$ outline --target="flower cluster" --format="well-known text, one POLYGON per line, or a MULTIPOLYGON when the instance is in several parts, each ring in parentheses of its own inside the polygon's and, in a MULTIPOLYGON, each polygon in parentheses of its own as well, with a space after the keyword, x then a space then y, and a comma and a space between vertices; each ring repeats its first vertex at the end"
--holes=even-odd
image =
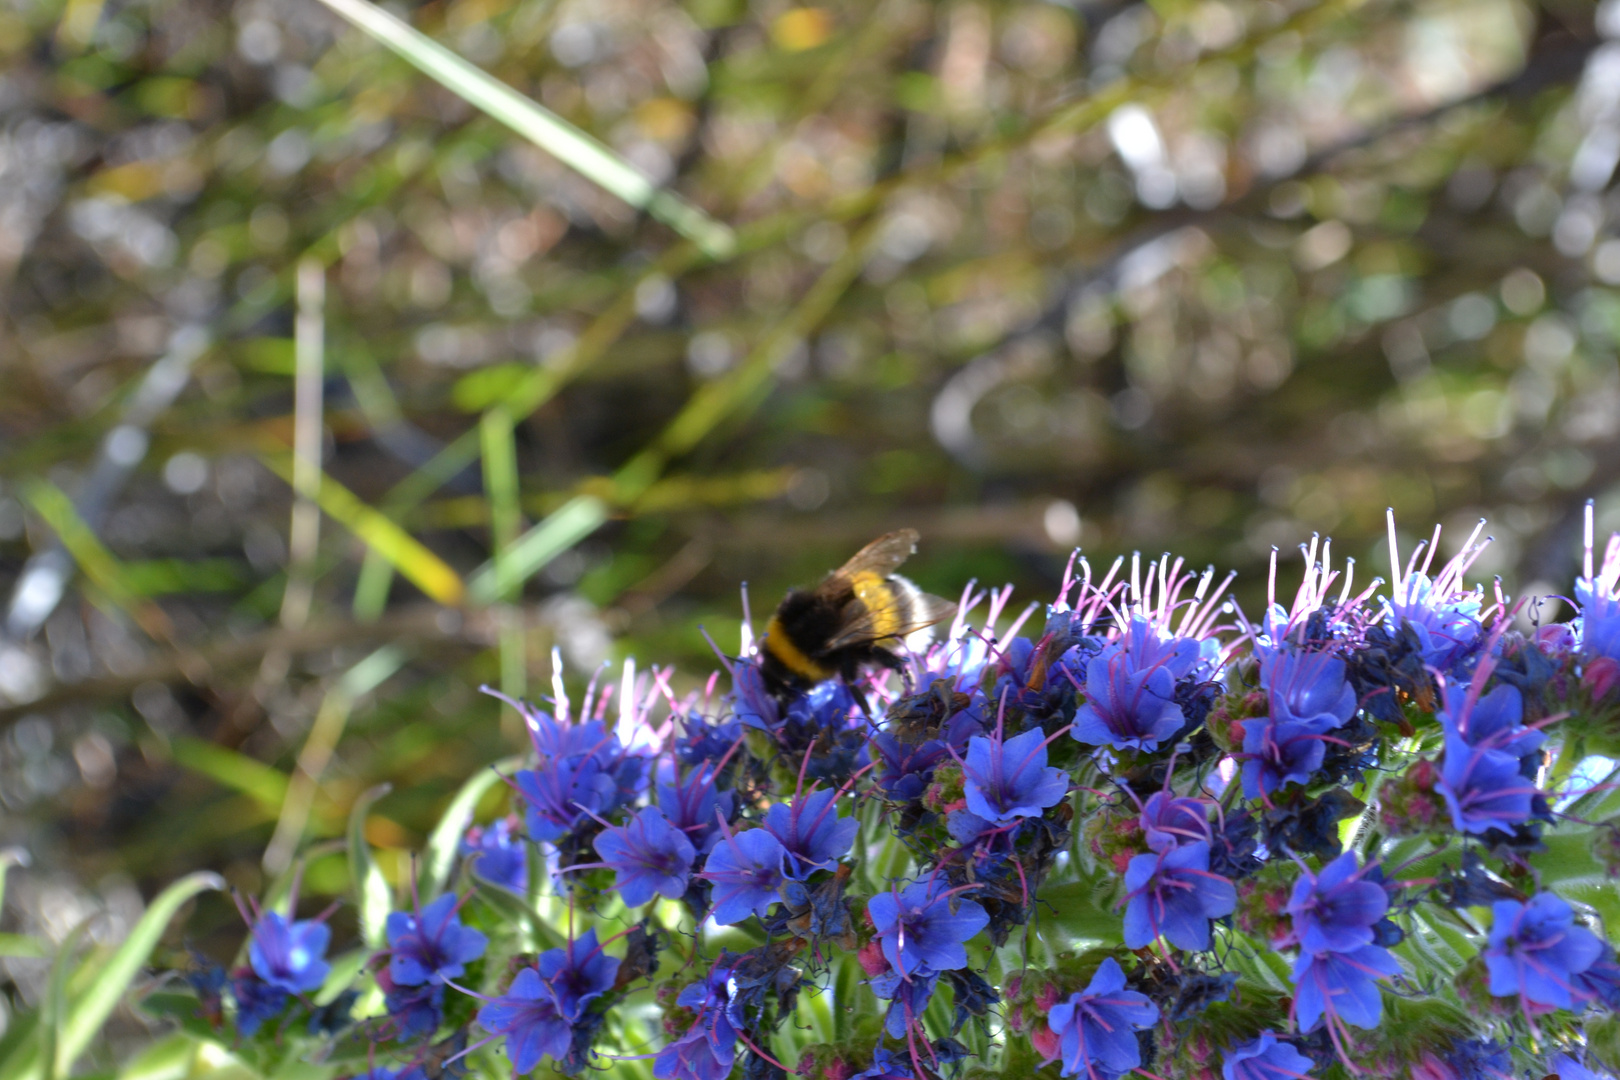
POLYGON ((570 1074, 644 1057, 657 1080, 782 1080, 789 1069, 814 1080, 1045 1074, 1099 1080, 1293 1080, 1312 1075, 1467 1080, 1523 1075, 1606 1076, 1620 1064, 1620 966, 1602 921, 1620 908, 1600 882, 1620 875, 1620 806, 1609 779, 1620 750, 1620 536, 1583 568, 1572 622, 1540 626, 1531 607, 1465 583, 1479 534, 1436 568, 1437 535, 1400 562, 1392 523, 1390 578, 1362 588, 1313 540, 1293 599, 1277 600, 1275 562, 1266 607, 1252 620, 1212 572, 1190 574, 1179 560, 1117 562, 1102 576, 1076 558, 1054 603, 1011 617, 1010 592, 968 593, 936 640, 861 678, 773 692, 751 629, 723 673, 686 691, 671 670, 636 671, 571 703, 558 673, 549 703, 518 702, 533 756, 507 776, 510 811, 487 824, 448 827, 460 841, 377 928, 376 947, 351 981, 325 959, 325 922, 254 907, 247 967, 193 981, 209 1022, 266 1056, 296 1029, 357 1076, 456 1075, 502 1056, 517 1075, 545 1066, 570 1074))

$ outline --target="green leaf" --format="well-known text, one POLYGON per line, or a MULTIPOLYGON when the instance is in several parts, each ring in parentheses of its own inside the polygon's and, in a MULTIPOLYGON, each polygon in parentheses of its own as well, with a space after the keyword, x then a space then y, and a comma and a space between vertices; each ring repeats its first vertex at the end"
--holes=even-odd
POLYGON ((40 938, 15 933, 0 933, 0 957, 42 958, 48 955, 50 950, 49 943, 40 938))
POLYGON ((733 230, 667 190, 662 190, 600 142, 368 0, 322 0, 327 6, 470 104, 504 124, 602 188, 681 233, 714 259, 729 258, 737 248, 733 230))
POLYGON ((65 1075, 99 1031, 149 957, 169 923, 180 908, 201 892, 224 888, 225 883, 218 874, 198 871, 172 884, 156 897, 125 940, 105 963, 89 988, 71 1006, 57 1049, 56 1060, 59 1071, 65 1075))
POLYGON ((391 784, 382 784, 367 791, 355 802, 350 815, 348 830, 350 871, 356 894, 356 901, 363 940, 372 948, 380 948, 384 944, 386 919, 392 908, 391 891, 364 837, 364 824, 371 806, 391 790, 391 784))
POLYGON ((287 791, 288 779, 284 774, 272 767, 240 753, 203 740, 189 737, 176 737, 171 741, 170 748, 174 761, 183 767, 213 779, 223 785, 248 795, 272 813, 279 811, 287 791))
POLYGON ((425 904, 437 897, 447 886, 462 837, 471 821, 477 806, 485 794, 505 773, 522 765, 522 757, 512 757, 481 771, 465 782, 450 803, 430 836, 425 851, 419 885, 421 901, 425 904))
POLYGON ((597 530, 608 519, 608 507, 602 500, 593 496, 577 496, 529 529, 508 548, 499 563, 489 562, 475 572, 468 585, 469 596, 475 603, 488 604, 498 599, 505 589, 515 588, 552 561, 557 556, 597 530))

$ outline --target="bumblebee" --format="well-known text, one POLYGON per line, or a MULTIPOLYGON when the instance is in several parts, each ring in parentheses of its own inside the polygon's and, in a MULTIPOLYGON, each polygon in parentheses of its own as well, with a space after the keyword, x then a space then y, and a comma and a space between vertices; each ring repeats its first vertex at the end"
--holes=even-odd
POLYGON ((915 551, 919 533, 907 528, 877 538, 811 590, 791 589, 770 619, 763 638, 761 671, 770 690, 778 696, 839 676, 853 687, 862 667, 876 665, 900 671, 901 664, 895 651, 906 638, 954 615, 955 604, 927 593, 893 571, 915 551))

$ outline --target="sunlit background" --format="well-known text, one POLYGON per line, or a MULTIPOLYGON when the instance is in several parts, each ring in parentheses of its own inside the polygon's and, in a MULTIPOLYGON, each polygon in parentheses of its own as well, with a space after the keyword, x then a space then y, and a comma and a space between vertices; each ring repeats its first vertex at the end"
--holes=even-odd
MULTIPOLYGON (((1620 527, 1620 202, 1609 190, 1620 155, 1620 6, 1557 0, 1098 3, 446 0, 387 9, 606 144, 620 161, 734 231, 734 248, 692 242, 454 95, 313 0, 0 0, 0 591, 9 606, 0 662, 0 842, 27 847, 35 865, 13 879, 5 926, 57 939, 99 907, 95 933, 115 938, 158 884, 205 865, 254 890, 297 849, 336 836, 360 792, 391 780, 365 826, 395 876, 459 780, 519 746, 517 728, 477 686, 548 693, 553 645, 579 685, 605 660, 679 664, 677 686, 695 685, 738 640, 744 581, 756 616, 882 531, 912 525, 924 540, 908 571, 928 589, 954 596, 971 577, 1046 599, 1076 544, 1097 564, 1138 549, 1238 571, 1245 610, 1263 605, 1267 561, 1322 533, 1365 581, 1388 568, 1384 510, 1395 509, 1404 553, 1439 521, 1446 555, 1485 517, 1495 541, 1475 569, 1519 596, 1569 592, 1583 503, 1596 498, 1600 531, 1620 527), (501 562, 550 520, 540 558, 501 562)), ((188 923, 197 944, 228 949, 241 933, 225 900, 213 899, 188 923)), ((315 853, 305 888, 317 905, 346 888, 344 860, 315 853)), ((42 992, 45 964, 6 958, 0 970, 23 1002, 42 992)))

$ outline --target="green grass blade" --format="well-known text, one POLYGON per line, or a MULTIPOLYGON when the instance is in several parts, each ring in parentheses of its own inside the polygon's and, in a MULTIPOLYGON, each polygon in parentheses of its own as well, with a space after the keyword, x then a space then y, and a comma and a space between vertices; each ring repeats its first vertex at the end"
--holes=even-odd
MULTIPOLYGON (((360 539, 373 551, 388 561, 433 600, 446 605, 457 605, 463 600, 464 588, 461 579, 445 562, 379 511, 368 505, 329 476, 323 475, 319 491, 319 505, 324 512, 360 539)), ((292 475, 292 457, 284 451, 260 455, 266 465, 290 483, 292 475)))
POLYGON ((43 939, 27 935, 11 933, 0 933, 0 957, 9 958, 42 958, 49 955, 49 944, 43 939))
POLYGON ((463 99, 526 138, 608 192, 670 226, 715 259, 729 258, 736 249, 736 237, 731 229, 670 192, 659 188, 600 142, 379 7, 364 0, 322 0, 331 9, 463 99))
POLYGON ((391 790, 391 785, 383 784, 368 790, 355 803, 351 811, 348 830, 350 871, 355 890, 358 915, 363 939, 372 949, 383 946, 386 918, 392 908, 392 898, 389 886, 374 858, 364 835, 364 824, 371 806, 391 790))
POLYGON ((272 813, 278 812, 286 795, 289 782, 287 776, 276 769, 230 749, 192 737, 176 737, 171 741, 170 748, 174 761, 182 767, 210 778, 225 786, 248 795, 272 813))
POLYGON ((448 884, 461 839, 471 821, 477 806, 484 796, 501 778, 522 765, 522 757, 512 757, 501 761, 477 773, 464 783, 450 803, 429 838, 424 854, 423 866, 419 882, 421 901, 425 904, 438 896, 448 884))
MULTIPOLYGON (((505 583, 520 583, 542 568, 558 555, 594 532, 608 519, 608 505, 596 496, 575 497, 523 534, 508 550, 505 559, 505 583)), ((475 603, 487 604, 499 599, 503 576, 493 562, 480 568, 470 579, 468 589, 470 597, 475 603)))
POLYGON ((69 1006, 55 1049, 55 1069, 59 1075, 66 1075, 107 1020, 159 941, 168 924, 183 905, 201 892, 224 888, 224 880, 211 872, 197 872, 175 882, 156 897, 122 944, 104 963, 88 989, 69 1006))

